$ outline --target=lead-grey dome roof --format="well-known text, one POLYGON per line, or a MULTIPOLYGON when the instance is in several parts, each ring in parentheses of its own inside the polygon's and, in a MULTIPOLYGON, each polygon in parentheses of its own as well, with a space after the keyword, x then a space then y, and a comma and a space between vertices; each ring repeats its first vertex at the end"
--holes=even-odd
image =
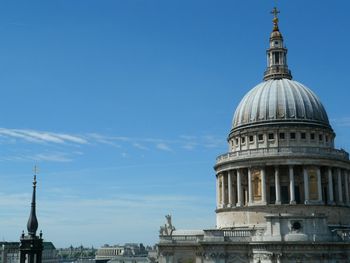
POLYGON ((287 79, 272 79, 261 83, 256 86, 246 94, 239 104, 234 115, 233 122, 233 130, 241 127, 273 122, 305 122, 330 127, 330 126, 327 114, 319 98, 308 88, 299 82, 287 79))

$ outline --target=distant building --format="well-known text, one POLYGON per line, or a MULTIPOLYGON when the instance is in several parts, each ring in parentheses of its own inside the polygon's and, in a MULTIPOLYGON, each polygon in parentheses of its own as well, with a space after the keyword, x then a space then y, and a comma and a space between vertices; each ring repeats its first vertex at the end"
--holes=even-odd
POLYGON ((150 259, 148 257, 148 252, 145 247, 141 244, 139 245, 135 243, 127 243, 123 245, 115 245, 113 246, 105 245, 97 250, 95 260, 99 263, 109 262, 122 263, 141 263, 150 262, 150 259))
POLYGON ((0 263, 19 263, 19 242, 0 242, 1 247, 0 248, 0 263))
POLYGON ((52 242, 43 242, 42 262, 43 263, 58 263, 59 260, 57 251, 55 247, 52 242))
POLYGON ((65 248, 61 248, 57 250, 59 261, 62 262, 80 262, 80 263, 93 261, 94 262, 95 257, 96 249, 92 247, 83 247, 82 245, 78 247, 69 246, 71 247, 65 248))
MULTIPOLYGON (((350 167, 349 154, 343 150, 334 148, 335 133, 329 122, 327 114, 319 98, 309 89, 302 84, 293 80, 287 65, 287 50, 283 43, 283 38, 278 26, 277 8, 273 12, 273 30, 270 36, 270 43, 267 53, 267 68, 264 75, 264 80, 245 95, 235 111, 232 127, 227 139, 229 152, 217 157, 215 166, 216 178, 216 229, 187 231, 183 230, 176 230, 171 221, 171 217, 167 215, 167 222, 160 230, 160 239, 158 245, 160 263, 302 263, 328 262, 333 263, 350 263, 350 167)), ((300 39, 306 46, 307 40, 300 39)))
POLYGON ((105 245, 97 250, 95 258, 96 260, 96 262, 106 262, 117 256, 123 256, 124 254, 124 246, 121 246, 117 245, 113 246, 105 245))
MULTIPOLYGON (((0 242, 0 263, 19 263, 20 261, 20 252, 19 250, 20 242, 0 242)), ((52 242, 43 242, 42 263, 58 263, 59 259, 58 261, 57 251, 55 247, 52 242)))

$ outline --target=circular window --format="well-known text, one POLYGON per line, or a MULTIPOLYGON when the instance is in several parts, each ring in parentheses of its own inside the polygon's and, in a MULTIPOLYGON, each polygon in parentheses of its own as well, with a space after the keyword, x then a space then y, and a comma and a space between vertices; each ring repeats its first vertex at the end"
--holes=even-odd
POLYGON ((292 230, 297 231, 299 231, 301 228, 302 227, 300 222, 298 221, 296 221, 292 223, 292 230))

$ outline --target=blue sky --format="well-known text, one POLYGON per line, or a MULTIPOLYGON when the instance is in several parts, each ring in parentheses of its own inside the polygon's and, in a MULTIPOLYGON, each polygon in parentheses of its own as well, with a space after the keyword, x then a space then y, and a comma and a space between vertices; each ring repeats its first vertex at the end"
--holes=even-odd
MULTIPOLYGON (((99 246, 107 243, 142 242, 150 245, 157 241, 159 226, 165 223, 164 215, 170 213, 177 228, 215 228, 215 177, 213 169, 216 156, 227 151, 226 140, 235 108, 245 93, 261 81, 266 64, 265 51, 272 25, 270 12, 276 1, 258 0, 241 1, 223 0, 130 0, 126 1, 54 0, 50 1, 1 1, 0 6, 0 169, 1 186, 0 195, 0 233, 3 240, 18 240, 21 231, 25 228, 30 206, 32 170, 35 163, 40 167, 38 182, 38 220, 45 237, 59 247, 74 245, 99 246)), ((289 50, 288 59, 294 78, 309 87, 321 98, 337 135, 336 147, 350 150, 349 129, 350 125, 349 90, 348 82, 350 51, 348 1, 294 1, 278 1, 280 13, 280 27, 289 50)))

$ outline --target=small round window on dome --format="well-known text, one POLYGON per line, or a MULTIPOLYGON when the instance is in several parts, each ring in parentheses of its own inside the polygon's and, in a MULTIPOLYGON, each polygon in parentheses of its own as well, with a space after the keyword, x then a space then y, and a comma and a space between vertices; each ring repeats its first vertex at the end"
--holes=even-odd
POLYGON ((291 222, 291 230, 294 232, 300 232, 302 229, 302 223, 299 221, 295 221, 291 222))

